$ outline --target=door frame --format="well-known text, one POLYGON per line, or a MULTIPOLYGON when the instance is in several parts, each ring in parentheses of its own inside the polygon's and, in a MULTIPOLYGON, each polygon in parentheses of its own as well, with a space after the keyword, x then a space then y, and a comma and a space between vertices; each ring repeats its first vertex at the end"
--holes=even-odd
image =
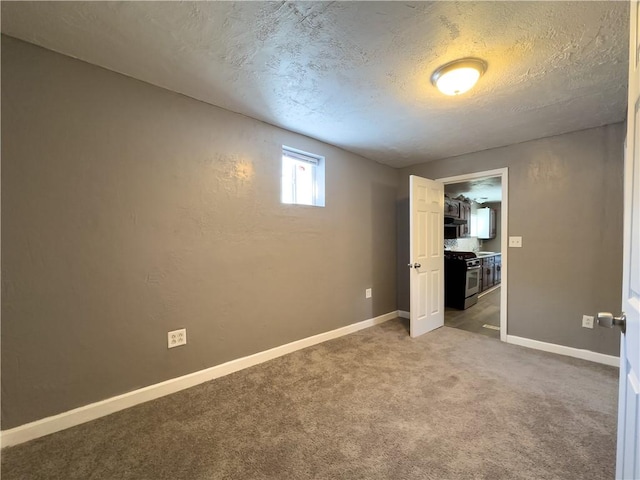
POLYGON ((507 325, 508 321, 507 310, 508 268, 508 235, 509 231, 508 226, 508 167, 441 178, 435 180, 446 184, 454 184, 481 178, 494 177, 501 177, 501 183, 502 193, 500 223, 501 221, 501 233, 500 238, 502 263, 501 272, 500 309, 500 340, 507 343, 507 325))

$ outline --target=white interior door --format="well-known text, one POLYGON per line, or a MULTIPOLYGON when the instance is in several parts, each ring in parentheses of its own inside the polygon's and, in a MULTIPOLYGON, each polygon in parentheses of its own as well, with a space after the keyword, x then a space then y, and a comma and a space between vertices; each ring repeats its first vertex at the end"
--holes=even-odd
POLYGON ((410 175, 410 299, 410 336, 416 337, 444 325, 444 249, 443 245, 444 235, 444 183, 410 175))
POLYGON ((624 254, 622 310, 626 316, 626 333, 621 335, 620 373, 616 478, 625 480, 640 479, 640 291, 640 108, 640 76, 638 70, 638 62, 640 54, 638 32, 638 1, 631 2, 630 30, 630 50, 628 101, 627 134, 625 150, 624 213, 624 254))

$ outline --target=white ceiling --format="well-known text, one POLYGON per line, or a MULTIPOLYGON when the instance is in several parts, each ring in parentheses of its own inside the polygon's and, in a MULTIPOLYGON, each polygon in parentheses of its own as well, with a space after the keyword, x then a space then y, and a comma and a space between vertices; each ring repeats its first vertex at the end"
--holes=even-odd
POLYGON ((1 32, 171 90, 331 143, 379 162, 398 167, 621 121, 626 114, 628 2, 167 2, 2 2, 1 32), (444 97, 429 82, 430 75, 439 65, 464 56, 478 56, 488 61, 488 70, 475 89, 459 97, 444 97))

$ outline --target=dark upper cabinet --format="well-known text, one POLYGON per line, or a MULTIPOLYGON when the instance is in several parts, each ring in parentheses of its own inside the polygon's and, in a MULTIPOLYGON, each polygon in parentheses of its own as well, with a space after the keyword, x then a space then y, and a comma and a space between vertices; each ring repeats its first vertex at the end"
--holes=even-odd
POLYGON ((468 237, 470 234, 470 232, 471 205, 467 202, 461 201, 460 204, 460 218, 467 221, 467 223, 459 226, 459 232, 458 230, 459 237, 468 237))
POLYGON ((445 195, 444 206, 444 216, 456 218, 460 218, 460 201, 458 200, 452 199, 446 196, 445 195))
POLYGON ((445 225, 445 238, 453 238, 468 237, 470 234, 470 227, 469 223, 471 214, 471 208, 470 203, 464 200, 455 199, 445 196, 444 203, 444 216, 456 219, 457 220, 465 220, 467 223, 460 225, 445 225))

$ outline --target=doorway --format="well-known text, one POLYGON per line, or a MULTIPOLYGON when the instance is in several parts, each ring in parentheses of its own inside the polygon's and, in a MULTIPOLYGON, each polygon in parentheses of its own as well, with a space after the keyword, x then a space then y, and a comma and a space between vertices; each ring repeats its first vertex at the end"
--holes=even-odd
POLYGON ((465 280, 450 277, 453 283, 445 285, 445 297, 449 298, 445 312, 445 325, 500 339, 506 342, 507 332, 507 299, 508 193, 508 169, 505 168, 439 179, 445 186, 445 215, 447 215, 447 201, 453 202, 452 212, 457 207, 458 221, 446 228, 444 242, 445 254, 458 260, 445 263, 445 277, 447 277, 447 265, 461 264, 470 252, 475 253, 475 260, 467 258, 469 269, 468 277, 478 279, 477 299, 473 296, 466 299, 463 303, 452 301, 453 297, 448 289, 461 288, 457 285, 465 280), (480 266, 479 274, 473 269, 480 266))

